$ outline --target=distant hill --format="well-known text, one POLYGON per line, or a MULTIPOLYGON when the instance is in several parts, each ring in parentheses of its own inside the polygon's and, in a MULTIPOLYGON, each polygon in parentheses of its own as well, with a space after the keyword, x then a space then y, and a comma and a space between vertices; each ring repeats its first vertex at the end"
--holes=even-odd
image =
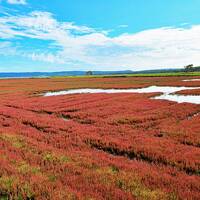
POLYGON ((195 72, 199 72, 200 70, 200 66, 198 67, 194 67, 193 70, 195 72))
MULTIPOLYGON (((86 75, 86 71, 61 71, 59 72, 22 72, 16 73, 18 72, 2 73, 0 71, 0 77, 1 79, 6 78, 31 78, 44 77, 63 76, 81 76, 86 75)), ((93 75, 111 75, 130 74, 146 74, 161 73, 180 72, 184 72, 184 69, 158 69, 154 70, 150 70, 134 71, 129 70, 119 71, 92 71, 93 75)), ((194 67, 193 70, 195 72, 200 71, 200 67, 194 67)))
MULTIPOLYGON (((24 78, 45 77, 62 76, 81 76, 86 75, 86 71, 62 71, 60 72, 22 72, 18 73, 14 72, 6 73, 0 73, 0 78, 24 78)), ((110 75, 117 74, 130 74, 134 73, 134 72, 130 70, 126 70, 124 71, 92 71, 93 75, 110 75)))

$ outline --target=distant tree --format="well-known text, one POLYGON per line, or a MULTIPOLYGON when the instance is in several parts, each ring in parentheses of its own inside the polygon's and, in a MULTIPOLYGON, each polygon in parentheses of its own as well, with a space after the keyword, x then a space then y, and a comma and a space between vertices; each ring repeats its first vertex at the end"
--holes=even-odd
POLYGON ((194 68, 193 64, 191 64, 186 66, 185 65, 184 70, 186 72, 192 72, 194 68))
POLYGON ((93 72, 92 71, 88 71, 87 70, 86 75, 89 75, 87 76, 93 75, 93 72))

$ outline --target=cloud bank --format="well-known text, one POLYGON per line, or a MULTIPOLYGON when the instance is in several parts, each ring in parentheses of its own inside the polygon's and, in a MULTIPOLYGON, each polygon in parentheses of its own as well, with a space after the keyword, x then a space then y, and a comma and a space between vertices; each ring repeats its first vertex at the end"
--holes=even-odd
MULTIPOLYGON (((26 15, 10 16, 0 17, 0 54, 5 54, 5 48, 7 52, 6 54, 14 54, 28 58, 34 61, 42 61, 57 64, 69 64, 72 66, 92 66, 98 69, 125 69, 140 70, 142 69, 180 67, 192 63, 197 65, 200 64, 200 25, 192 26, 188 28, 164 27, 153 29, 131 34, 127 33, 122 34, 112 38, 106 30, 100 30, 85 26, 80 26, 70 22, 60 22, 49 12, 34 11, 26 15), (44 43, 44 47, 36 45, 42 42, 44 43), (32 47, 33 40, 35 45, 32 47), (26 42, 30 40, 30 44, 26 42)), ((24 2, 21 0, 8 0, 11 2, 24 2)))
POLYGON ((7 3, 12 4, 20 4, 25 5, 26 4, 26 0, 7 0, 7 3))

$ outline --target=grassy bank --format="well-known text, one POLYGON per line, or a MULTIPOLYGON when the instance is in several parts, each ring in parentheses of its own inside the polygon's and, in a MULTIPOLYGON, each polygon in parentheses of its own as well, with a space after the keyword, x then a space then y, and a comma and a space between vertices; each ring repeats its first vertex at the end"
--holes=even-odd
POLYGON ((148 73, 134 74, 124 74, 108 75, 93 75, 87 76, 89 75, 81 76, 54 76, 51 78, 90 78, 88 77, 95 78, 102 78, 106 77, 104 78, 117 77, 168 77, 185 76, 200 76, 200 72, 173 72, 169 73, 152 73, 146 74, 148 73))

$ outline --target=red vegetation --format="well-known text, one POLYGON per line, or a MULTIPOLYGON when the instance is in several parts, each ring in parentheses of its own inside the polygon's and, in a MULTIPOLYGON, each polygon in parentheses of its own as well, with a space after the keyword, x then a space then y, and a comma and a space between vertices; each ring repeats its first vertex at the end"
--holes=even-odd
POLYGON ((176 94, 185 95, 200 95, 200 89, 192 89, 190 90, 185 90, 177 92, 176 94))
POLYGON ((0 199, 103 199, 182 199, 200 199, 200 114, 200 106, 192 104, 178 104, 174 102, 150 99, 154 94, 80 94, 49 97, 39 96, 42 92, 50 90, 61 90, 69 88, 82 88, 86 87, 101 88, 133 88, 154 85, 180 85, 191 86, 198 83, 182 82, 181 77, 163 78, 153 78, 118 78, 48 79, 0 80, 1 93, 0 106, 0 199))

